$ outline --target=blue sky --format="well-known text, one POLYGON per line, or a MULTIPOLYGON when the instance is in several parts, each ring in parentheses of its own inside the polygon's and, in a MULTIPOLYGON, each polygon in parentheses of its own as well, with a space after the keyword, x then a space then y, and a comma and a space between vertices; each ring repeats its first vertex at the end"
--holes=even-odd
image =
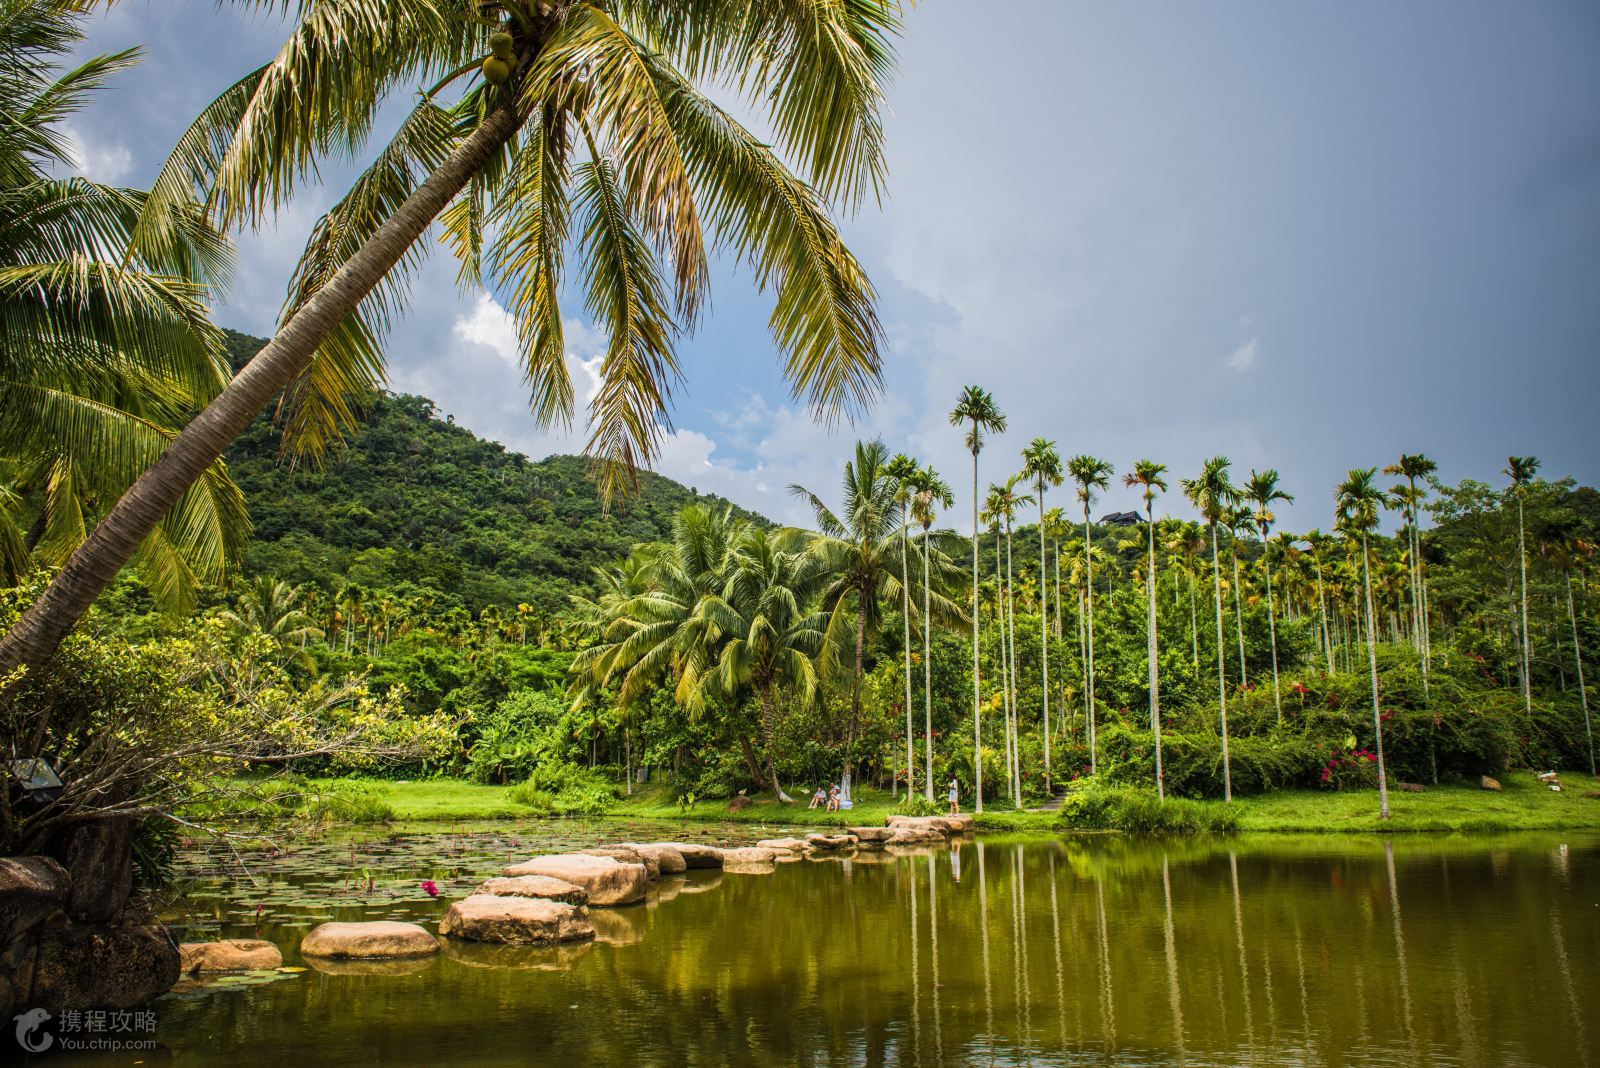
MULTIPOLYGON (((883 399, 864 420, 829 433, 791 406, 765 326, 770 302, 741 274, 719 264, 704 326, 680 347, 686 377, 661 471, 787 521, 806 517, 784 488, 796 480, 830 495, 855 436, 875 436, 934 464, 963 492, 970 463, 945 417, 962 384, 984 384, 1007 412, 1011 428, 984 452, 985 481, 1015 470, 1020 448, 1035 435, 1111 459, 1120 472, 1146 456, 1189 476, 1207 455, 1229 454, 1238 470, 1275 466, 1299 503, 1279 513, 1288 529, 1329 525, 1332 488, 1349 467, 1386 464, 1402 451, 1427 451, 1446 477, 1496 480, 1508 453, 1539 455, 1546 474, 1600 482, 1593 414, 1600 377, 1600 6, 1586 0, 1409 0, 1405 3, 996 1, 981 6, 926 0, 907 15, 899 75, 889 92, 889 195, 843 223, 878 288, 889 341, 883 399)), ((147 61, 73 120, 85 172, 103 180, 144 184, 188 120, 217 92, 277 49, 280 20, 205 2, 121 3, 96 19, 87 50, 144 45, 147 61)), ((506 319, 490 295, 457 291, 451 262, 441 252, 423 272, 406 322, 389 344, 393 387, 428 394, 466 426, 534 455, 576 450, 582 434, 541 432, 527 415, 506 319)), ((351 169, 338 162, 265 232, 241 235, 238 281, 216 312, 221 324, 269 333, 297 251, 351 169)), ((575 296, 566 303, 575 368, 601 350, 575 296)), ((1096 512, 1133 506, 1134 493, 1116 487, 1096 512)), ((969 512, 969 493, 959 492, 952 524, 969 512)))

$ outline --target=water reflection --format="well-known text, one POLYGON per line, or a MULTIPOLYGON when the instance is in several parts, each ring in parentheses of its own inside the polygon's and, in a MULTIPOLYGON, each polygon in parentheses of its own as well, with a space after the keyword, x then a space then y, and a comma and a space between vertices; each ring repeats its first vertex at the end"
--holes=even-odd
MULTIPOLYGON (((1600 1023, 1600 839, 1530 835, 1480 844, 1471 841, 1262 839, 1146 842, 1111 837, 984 839, 867 862, 785 865, 765 879, 700 873, 658 886, 648 907, 605 912, 596 944, 552 950, 450 943, 439 959, 396 974, 365 968, 162 1003, 160 1036, 188 1064, 378 1063, 692 1063, 924 1065, 954 1064, 1459 1065, 1590 1064, 1589 1036, 1600 1023)), ((262 925, 259 934, 279 941, 292 965, 304 927, 262 925)), ((392 911, 435 921, 444 903, 402 903, 392 911)), ((188 905, 195 914, 232 914, 198 895, 188 905)), ((256 935, 254 924, 224 929, 227 935, 256 935)))

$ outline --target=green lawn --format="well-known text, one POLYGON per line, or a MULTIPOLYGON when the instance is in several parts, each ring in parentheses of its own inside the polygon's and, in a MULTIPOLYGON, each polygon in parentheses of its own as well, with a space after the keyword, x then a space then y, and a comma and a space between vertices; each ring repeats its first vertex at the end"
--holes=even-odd
MULTIPOLYGON (((1233 804, 1240 832, 1483 832, 1533 829, 1600 828, 1600 783, 1576 774, 1566 775, 1564 792, 1552 793, 1525 771, 1513 771, 1503 777, 1504 792, 1498 794, 1462 784, 1431 787, 1422 794, 1395 792, 1390 794, 1392 818, 1386 823, 1377 818, 1377 792, 1288 791, 1238 799, 1233 804)), ((617 817, 724 823, 815 826, 880 825, 897 807, 891 796, 871 789, 858 790, 855 809, 832 813, 808 808, 805 799, 786 806, 763 794, 737 806, 729 800, 704 800, 688 808, 676 804, 661 785, 636 786, 634 796, 619 798, 609 814, 617 817)), ((447 780, 406 781, 362 780, 360 789, 392 810, 392 819, 401 822, 434 822, 526 818, 539 814, 511 799, 511 788, 447 780)), ((978 826, 991 830, 1057 830, 1057 814, 988 807, 978 826)), ((1223 801, 1202 803, 1220 809, 1223 801)))

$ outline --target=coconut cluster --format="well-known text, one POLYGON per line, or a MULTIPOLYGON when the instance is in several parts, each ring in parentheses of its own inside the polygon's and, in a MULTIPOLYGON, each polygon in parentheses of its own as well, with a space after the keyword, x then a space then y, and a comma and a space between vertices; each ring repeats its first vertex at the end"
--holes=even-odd
POLYGON ((498 32, 491 35, 489 39, 491 54, 484 59, 481 68, 484 78, 489 84, 498 86, 506 83, 509 79, 515 63, 514 43, 511 35, 504 32, 498 32))

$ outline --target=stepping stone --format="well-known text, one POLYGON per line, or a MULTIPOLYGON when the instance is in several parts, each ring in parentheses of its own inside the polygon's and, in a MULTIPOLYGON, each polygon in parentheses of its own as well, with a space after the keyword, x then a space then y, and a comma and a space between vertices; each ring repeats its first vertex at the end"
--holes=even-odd
POLYGON ((856 836, 849 834, 833 834, 813 833, 807 835, 806 842, 814 849, 833 851, 853 848, 857 845, 859 840, 856 836))
POLYGON ((584 888, 557 878, 540 875, 527 875, 516 877, 497 877, 486 880, 474 891, 474 895, 488 895, 545 899, 580 906, 588 904, 588 893, 584 888))
POLYGON ((723 851, 717 847, 700 844, 672 842, 673 843, 659 843, 677 850, 684 859, 688 869, 719 868, 723 866, 723 851))
POLYGON ((594 938, 597 930, 578 908, 570 904, 538 898, 473 895, 450 906, 440 923, 439 930, 442 935, 478 942, 491 942, 516 945, 580 941, 594 938))
POLYGON ((783 852, 802 853, 808 849, 807 841, 799 838, 791 837, 761 840, 756 843, 756 847, 771 850, 775 852, 783 852))
POLYGON ((736 874, 772 874, 775 870, 774 851, 757 847, 743 847, 723 850, 723 871, 736 874))
POLYGON ((238 939, 209 942, 192 942, 179 944, 180 972, 184 974, 247 971, 261 969, 273 969, 283 966, 282 954, 276 945, 269 941, 257 939, 238 939))
POLYGON ((899 824, 894 827, 894 832, 887 841, 887 845, 906 845, 934 843, 943 841, 949 836, 935 827, 921 825, 899 824))
POLYGON ((643 857, 654 856, 656 865, 661 876, 682 874, 687 867, 683 854, 675 847, 663 844, 642 844, 629 842, 621 844, 637 851, 643 857))
POLYGON ((642 864, 622 863, 613 858, 581 853, 540 856, 505 868, 501 875, 509 877, 544 875, 582 887, 588 894, 588 905, 595 907, 606 907, 636 903, 644 899, 649 882, 648 873, 642 864))
POLYGON ((417 924, 394 921, 368 921, 364 922, 329 922, 321 924, 306 935, 300 947, 303 956, 341 959, 390 959, 428 956, 438 952, 439 946, 433 935, 417 924))
POLYGON ((894 832, 893 827, 853 827, 847 828, 848 833, 855 836, 860 844, 864 845, 885 843, 890 840, 894 832))
POLYGON ((653 882, 661 877, 658 855, 652 852, 642 853, 634 847, 622 845, 590 847, 580 852, 584 854, 596 856, 609 857, 624 863, 639 864, 646 869, 647 877, 653 882))

